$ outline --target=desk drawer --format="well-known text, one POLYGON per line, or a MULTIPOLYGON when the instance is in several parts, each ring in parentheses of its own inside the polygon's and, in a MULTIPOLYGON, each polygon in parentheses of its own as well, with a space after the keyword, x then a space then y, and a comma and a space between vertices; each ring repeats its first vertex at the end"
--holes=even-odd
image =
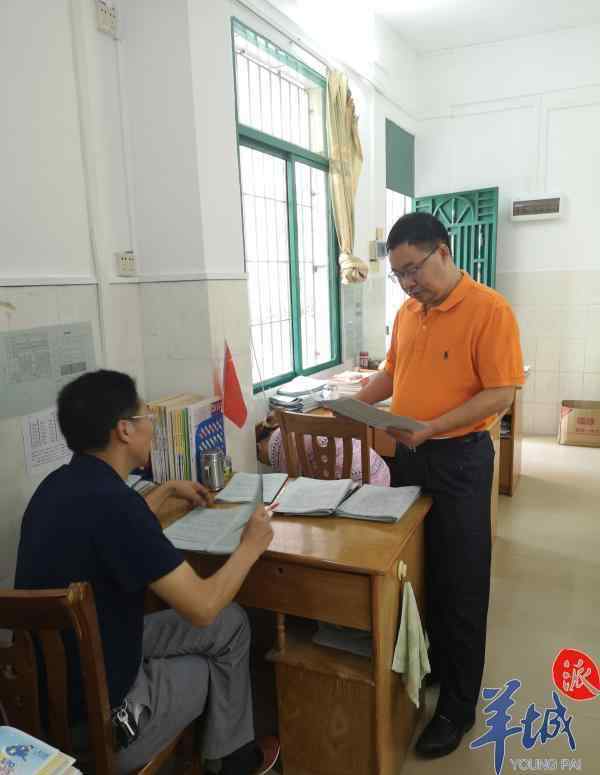
MULTIPOLYGON (((262 558, 251 570, 236 599, 242 605, 270 610, 310 619, 316 619, 364 630, 371 631, 371 593, 369 576, 316 568, 308 566, 262 558)), ((224 559, 191 553, 186 558, 202 576, 212 575, 223 563, 224 559)))

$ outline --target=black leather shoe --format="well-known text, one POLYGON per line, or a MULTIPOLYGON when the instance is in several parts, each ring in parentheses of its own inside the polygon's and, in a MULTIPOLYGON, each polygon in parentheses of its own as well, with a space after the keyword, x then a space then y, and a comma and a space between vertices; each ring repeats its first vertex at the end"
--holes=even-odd
POLYGON ((416 752, 421 756, 427 758, 436 758, 444 756, 452 752, 460 745, 463 735, 473 727, 475 721, 460 725, 440 714, 436 714, 427 726, 416 743, 416 752))

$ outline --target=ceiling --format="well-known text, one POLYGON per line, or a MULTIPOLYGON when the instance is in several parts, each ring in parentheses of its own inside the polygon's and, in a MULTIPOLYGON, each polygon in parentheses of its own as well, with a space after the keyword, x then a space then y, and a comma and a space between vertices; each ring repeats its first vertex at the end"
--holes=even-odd
POLYGON ((319 29, 324 23, 326 27, 340 19, 347 25, 365 29, 368 25, 368 18, 375 13, 389 23, 412 49, 422 53, 520 38, 567 28, 600 23, 600 0, 354 0, 268 0, 271 4, 301 24, 308 24, 319 29))

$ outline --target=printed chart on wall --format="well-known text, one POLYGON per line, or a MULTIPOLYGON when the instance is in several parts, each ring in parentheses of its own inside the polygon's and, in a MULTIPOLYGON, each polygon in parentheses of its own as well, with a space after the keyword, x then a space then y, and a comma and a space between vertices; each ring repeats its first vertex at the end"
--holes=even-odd
POLYGON ((3 332, 0 336, 0 418, 17 417, 45 410, 55 405, 58 392, 66 384, 81 374, 96 367, 91 322, 81 322, 65 325, 55 325, 16 331, 3 332))
POLYGON ((29 477, 44 476, 60 466, 69 462, 73 454, 67 446, 58 424, 57 410, 53 408, 25 416, 21 418, 26 467, 29 477))

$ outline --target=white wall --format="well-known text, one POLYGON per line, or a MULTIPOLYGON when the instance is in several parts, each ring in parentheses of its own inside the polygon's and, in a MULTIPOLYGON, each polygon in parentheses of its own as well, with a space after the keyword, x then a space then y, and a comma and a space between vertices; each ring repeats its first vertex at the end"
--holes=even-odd
POLYGON ((600 360, 597 337, 600 314, 600 254, 595 247, 600 195, 595 182, 600 174, 600 152, 597 139, 600 134, 600 27, 596 26, 498 44, 472 47, 420 57, 422 110, 416 144, 417 194, 441 193, 497 185, 501 189, 497 265, 497 286, 514 305, 520 324, 525 357, 534 369, 524 393, 526 431, 538 433, 555 433, 560 399, 600 399, 600 360), (558 190, 565 195, 565 214, 560 220, 516 224, 509 220, 511 197, 523 194, 558 190))
MULTIPOLYGON (((114 281, 113 252, 132 248, 131 221, 116 42, 95 30, 94 3, 80 0, 61 0, 52 4, 41 4, 32 0, 12 0, 2 4, 0 12, 0 54, 3 119, 0 130, 0 301, 13 306, 0 308, 0 332, 77 321, 92 322, 97 363, 130 372, 143 390, 143 368, 139 287, 114 281)), ((0 421, 0 586, 11 582, 19 527, 24 508, 38 482, 27 477, 19 417, 0 421)))

